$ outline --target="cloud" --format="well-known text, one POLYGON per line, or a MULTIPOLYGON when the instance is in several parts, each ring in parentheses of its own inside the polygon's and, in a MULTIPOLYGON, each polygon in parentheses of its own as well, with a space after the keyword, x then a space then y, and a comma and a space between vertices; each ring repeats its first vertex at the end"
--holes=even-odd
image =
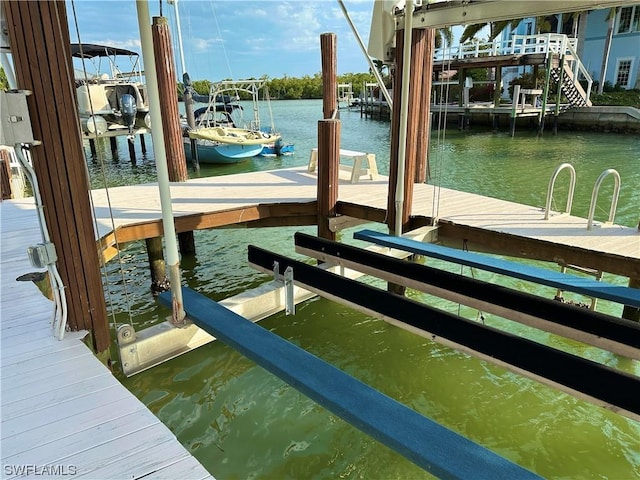
POLYGON ((132 50, 137 51, 141 51, 141 42, 139 38, 132 38, 121 40, 117 40, 108 38, 106 39, 91 39, 87 40, 83 39, 83 43, 91 43, 101 45, 132 50))
POLYGON ((189 44, 196 53, 206 52, 220 45, 223 41, 219 38, 209 38, 205 39, 196 37, 189 40, 189 44))

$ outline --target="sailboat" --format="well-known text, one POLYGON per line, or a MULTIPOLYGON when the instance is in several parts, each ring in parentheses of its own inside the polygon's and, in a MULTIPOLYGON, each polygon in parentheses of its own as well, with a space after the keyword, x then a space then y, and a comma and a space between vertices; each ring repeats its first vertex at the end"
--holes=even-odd
POLYGON ((199 163, 233 163, 260 155, 278 155, 293 151, 293 145, 286 145, 282 142, 280 134, 275 132, 273 127, 267 130, 261 128, 259 109, 259 90, 265 86, 265 80, 230 80, 211 84, 208 105, 194 112, 196 124, 195 128, 183 128, 185 139, 185 151, 188 161, 191 157, 191 140, 195 140, 199 163), (241 93, 250 97, 254 117, 247 123, 242 116, 243 108, 239 101, 241 93))

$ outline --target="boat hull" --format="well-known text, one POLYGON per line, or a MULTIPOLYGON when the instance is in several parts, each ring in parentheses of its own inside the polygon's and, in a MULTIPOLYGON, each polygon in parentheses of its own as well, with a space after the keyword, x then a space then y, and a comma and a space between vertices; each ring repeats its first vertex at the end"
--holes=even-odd
POLYGON ((274 144, 265 144, 260 154, 262 156, 275 156, 292 155, 294 152, 294 144, 284 144, 280 145, 274 144))
MULTIPOLYGON (((219 144, 219 145, 208 144, 201 142, 196 142, 198 155, 198 162, 204 164, 231 164, 240 162, 259 155, 263 149, 262 145, 219 144)), ((185 152, 187 160, 191 162, 191 145, 187 138, 184 144, 185 152)))

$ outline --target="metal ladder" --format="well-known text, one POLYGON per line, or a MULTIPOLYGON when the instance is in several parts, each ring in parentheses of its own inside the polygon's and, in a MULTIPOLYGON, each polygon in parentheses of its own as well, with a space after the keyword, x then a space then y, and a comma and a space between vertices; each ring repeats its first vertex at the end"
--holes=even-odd
MULTIPOLYGON (((587 231, 593 228, 593 222, 599 189, 601 185, 607 176, 613 175, 614 179, 614 190, 610 207, 608 220, 604 224, 612 224, 614 220, 618 201, 621 181, 619 173, 614 169, 608 169, 603 171, 596 181, 593 188, 590 205, 587 223, 587 231)), ((551 177, 548 188, 545 209, 545 220, 549 220, 555 182, 560 172, 565 169, 569 169, 570 173, 570 182, 568 196, 565 211, 561 214, 570 214, 573 201, 573 197, 575 189, 576 173, 574 167, 568 163, 564 163, 558 166, 551 177)))
MULTIPOLYGON (((614 175, 614 191, 608 219, 605 223, 609 224, 613 223, 618 202, 620 186, 620 174, 614 169, 607 169, 599 176, 594 185, 592 192, 587 224, 587 230, 591 230, 593 226, 593 222, 599 189, 605 178, 610 175, 614 175)), ((549 183, 545 208, 545 220, 549 219, 554 186, 558 175, 563 169, 569 169, 570 173, 570 182, 568 196, 565 211, 561 214, 570 214, 574 195, 576 174, 574 167, 566 162, 557 167, 552 176, 549 183)), ((603 272, 598 270, 588 269, 576 265, 560 264, 561 272, 566 273, 567 268, 586 274, 594 276, 599 282, 602 278, 603 272)), ((590 310, 595 310, 597 302, 597 298, 591 298, 590 310)), ((562 300, 562 290, 557 289, 556 299, 562 300)))

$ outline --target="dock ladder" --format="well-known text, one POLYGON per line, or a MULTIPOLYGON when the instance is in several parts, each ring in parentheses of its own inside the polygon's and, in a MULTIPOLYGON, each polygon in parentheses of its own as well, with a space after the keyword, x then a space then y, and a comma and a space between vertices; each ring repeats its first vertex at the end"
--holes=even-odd
MULTIPOLYGON (((614 169, 607 169, 599 176, 594 185, 592 193, 587 223, 587 230, 593 229, 593 222, 599 189, 605 178, 611 174, 614 178, 614 189, 608 219, 604 224, 612 224, 614 220, 618 201, 621 181, 619 173, 614 169)), ((572 205, 575 188, 576 174, 574 167, 568 163, 563 163, 557 167, 551 177, 548 188, 545 207, 545 220, 549 220, 555 182, 560 172, 565 169, 569 169, 570 173, 570 182, 568 196, 565 211, 561 214, 570 214, 572 205)))
MULTIPOLYGON (((588 218, 587 229, 591 230, 593 226, 593 219, 599 190, 602 183, 607 176, 613 175, 615 183, 612 201, 610 208, 607 224, 613 223, 619 195, 620 185, 620 174, 614 169, 606 169, 598 178, 593 188, 588 218)), ((575 186, 575 181, 576 175, 574 167, 568 163, 563 163, 557 167, 552 176, 549 183, 545 208, 545 220, 549 219, 550 212, 555 182, 560 172, 565 169, 569 169, 570 173, 570 182, 568 196, 565 211, 561 214, 570 214, 575 186)), ((598 282, 602 279, 603 272, 596 270, 584 268, 576 265, 569 265, 561 264, 561 273, 566 273, 567 268, 594 276, 598 282)), ((590 309, 595 311, 597 300, 595 297, 591 297, 591 302, 590 309)), ((558 289, 556 299, 562 300, 562 289, 558 289)))
POLYGON ((573 196, 575 188, 576 173, 574 167, 568 163, 563 163, 557 167, 552 176, 549 183, 545 208, 545 215, 544 219, 548 220, 549 218, 554 187, 556 179, 560 172, 564 169, 569 169, 570 173, 570 183, 567 201, 564 214, 570 214, 573 200, 573 196))
POLYGON ((613 175, 615 183, 614 184, 614 190, 608 218, 606 224, 612 224, 614 220, 619 197, 620 185, 620 174, 614 169, 608 169, 601 173, 594 186, 591 199, 588 218, 587 229, 591 230, 593 226, 593 220, 599 189, 606 176, 613 175))

